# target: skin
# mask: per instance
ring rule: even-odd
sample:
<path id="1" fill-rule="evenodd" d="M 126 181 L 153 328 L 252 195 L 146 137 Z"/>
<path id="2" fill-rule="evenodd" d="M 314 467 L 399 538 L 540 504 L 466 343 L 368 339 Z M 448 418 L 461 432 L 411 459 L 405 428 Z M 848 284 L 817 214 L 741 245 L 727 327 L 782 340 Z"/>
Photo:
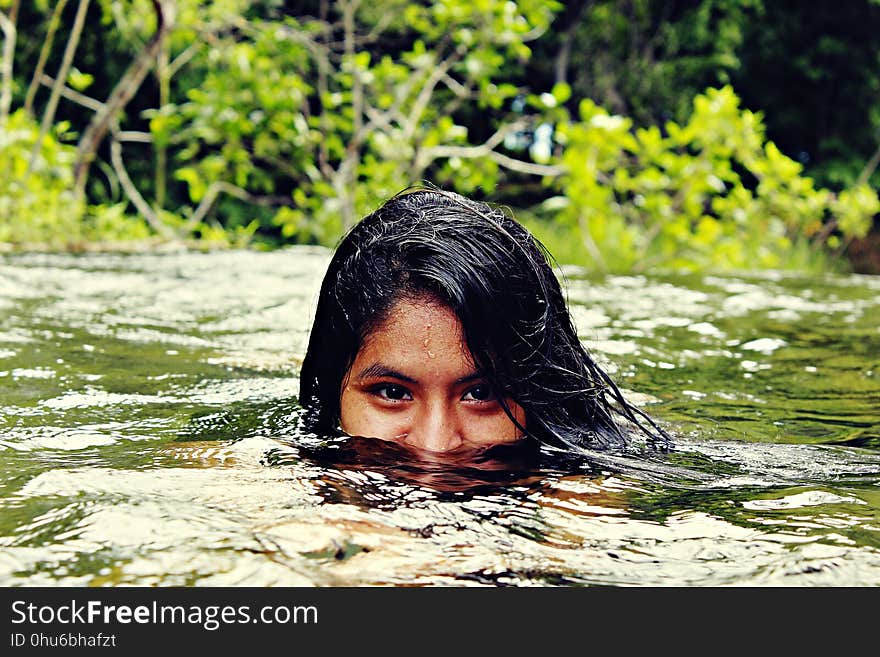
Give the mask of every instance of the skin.
<path id="1" fill-rule="evenodd" d="M 506 414 L 498 400 L 492 397 L 487 382 L 474 367 L 472 356 L 464 341 L 462 327 L 454 312 L 435 299 L 403 299 L 392 307 L 387 319 L 366 338 L 342 384 L 341 399 L 341 427 L 348 434 L 397 442 L 421 451 L 446 454 L 514 442 L 522 438 L 522 433 Z M 525 411 L 510 399 L 506 399 L 509 408 L 520 423 L 525 427 Z"/>

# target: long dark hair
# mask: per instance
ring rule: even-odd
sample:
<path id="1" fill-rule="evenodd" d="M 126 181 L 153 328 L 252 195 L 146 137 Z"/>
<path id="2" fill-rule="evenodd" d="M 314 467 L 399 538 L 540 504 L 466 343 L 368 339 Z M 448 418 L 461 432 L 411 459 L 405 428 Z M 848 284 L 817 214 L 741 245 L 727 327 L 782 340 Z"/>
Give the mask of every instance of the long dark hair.
<path id="1" fill-rule="evenodd" d="M 606 373 L 595 363 L 577 337 L 558 279 L 553 273 L 548 252 L 521 224 L 500 210 L 450 192 L 433 189 L 409 189 L 393 197 L 351 229 L 339 243 L 323 280 L 307 351 L 301 370 L 299 400 L 304 409 L 303 428 L 314 433 L 333 433 L 339 430 L 341 385 L 365 338 L 385 320 L 396 301 L 430 296 L 448 306 L 460 320 L 474 363 L 500 401 L 509 396 L 526 411 L 526 437 L 557 447 L 599 449 L 625 447 L 633 430 L 640 430 L 654 445 L 667 446 L 670 437 L 648 417 L 627 401 Z"/>

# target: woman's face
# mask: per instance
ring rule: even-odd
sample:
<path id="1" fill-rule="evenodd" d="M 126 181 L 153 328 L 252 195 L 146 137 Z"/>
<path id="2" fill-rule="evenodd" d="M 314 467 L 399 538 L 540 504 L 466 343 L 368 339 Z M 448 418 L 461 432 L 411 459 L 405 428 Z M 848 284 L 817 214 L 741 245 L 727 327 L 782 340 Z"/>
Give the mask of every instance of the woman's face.
<path id="1" fill-rule="evenodd" d="M 349 434 L 398 442 L 414 448 L 432 452 L 448 452 L 512 442 L 521 438 L 522 434 L 490 392 L 488 383 L 475 368 L 458 319 L 449 308 L 430 298 L 402 300 L 393 306 L 386 320 L 367 336 L 342 384 L 340 404 L 342 429 Z M 507 398 L 507 405 L 520 424 L 525 425 L 525 413 L 519 405 Z"/>

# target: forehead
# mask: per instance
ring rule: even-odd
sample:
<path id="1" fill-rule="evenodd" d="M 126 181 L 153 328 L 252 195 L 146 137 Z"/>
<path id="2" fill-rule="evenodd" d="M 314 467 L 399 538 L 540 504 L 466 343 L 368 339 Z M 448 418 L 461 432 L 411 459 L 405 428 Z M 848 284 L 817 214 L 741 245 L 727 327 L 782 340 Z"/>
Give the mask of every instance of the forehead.
<path id="1" fill-rule="evenodd" d="M 451 308 L 433 296 L 426 295 L 412 298 L 405 297 L 395 302 L 390 308 L 384 321 L 378 326 L 374 332 L 382 330 L 419 327 L 431 328 L 438 327 L 460 332 L 461 326 L 457 316 Z"/>
<path id="2" fill-rule="evenodd" d="M 355 366 L 364 365 L 368 366 L 376 362 L 391 365 L 414 367 L 429 367 L 434 370 L 452 370 L 460 374 L 463 369 L 473 370 L 473 359 L 466 345 L 461 324 L 454 312 L 447 306 L 432 298 L 402 299 L 393 305 L 384 321 L 379 324 L 367 335 L 355 361 Z"/>

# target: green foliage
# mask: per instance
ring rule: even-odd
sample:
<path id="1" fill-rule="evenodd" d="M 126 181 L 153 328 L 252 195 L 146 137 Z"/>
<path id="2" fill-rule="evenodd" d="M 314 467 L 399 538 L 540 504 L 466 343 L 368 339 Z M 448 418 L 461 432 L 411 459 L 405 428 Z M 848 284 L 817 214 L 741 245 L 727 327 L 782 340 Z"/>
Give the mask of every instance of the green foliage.
<path id="1" fill-rule="evenodd" d="M 47 245 L 55 247 L 70 247 L 89 241 L 143 239 L 150 234 L 143 222 L 125 215 L 123 206 L 89 208 L 74 195 L 72 166 L 76 148 L 64 142 L 69 140 L 68 124 L 60 123 L 34 148 L 39 136 L 39 126 L 18 109 L 0 124 L 0 170 L 5 174 L 0 180 L 0 242 L 22 245 Z"/>
<path id="2" fill-rule="evenodd" d="M 71 165 L 75 154 L 73 148 L 60 142 L 68 126 L 61 124 L 56 126 L 53 134 L 47 135 L 35 150 L 34 146 L 39 135 L 39 127 L 19 109 L 0 125 L 0 170 L 5 172 L 0 181 L 0 241 L 22 243 L 43 241 L 47 235 L 55 244 L 78 239 L 81 234 L 81 220 L 84 210 L 83 204 L 77 202 L 72 192 L 73 182 Z"/>
<path id="3" fill-rule="evenodd" d="M 198 39 L 200 33 L 207 33 L 218 28 L 228 27 L 231 22 L 237 21 L 250 5 L 257 4 L 251 0 L 174 0 L 173 15 L 175 29 L 172 35 L 172 48 L 177 52 L 181 51 Z M 102 22 L 106 29 L 112 29 L 136 52 L 141 43 L 152 36 L 156 28 L 155 13 L 151 5 L 151 0 L 99 0 Z"/>
<path id="4" fill-rule="evenodd" d="M 632 118 L 635 126 L 647 126 L 670 119 L 682 121 L 689 115 L 691 99 L 706 87 L 726 85 L 741 65 L 741 52 L 745 47 L 746 27 L 753 24 L 765 30 L 769 28 L 763 19 L 764 0 L 595 0 L 568 3 L 567 11 L 561 14 L 547 40 L 538 46 L 543 56 L 535 58 L 529 69 L 541 80 L 557 75 L 564 61 L 563 75 L 570 85 L 576 98 L 588 97 L 612 112 Z M 558 56 L 567 42 L 570 54 L 566 61 Z"/>
<path id="5" fill-rule="evenodd" d="M 425 178 L 466 191 L 494 188 L 499 179 L 499 168 L 484 152 L 473 151 L 474 139 L 467 126 L 457 122 L 456 109 L 464 106 L 491 109 L 499 127 L 509 117 L 504 108 L 521 90 L 502 79 L 508 60 L 526 60 L 531 54 L 526 42 L 545 30 L 558 3 L 539 0 L 521 2 L 442 0 L 432 3 L 384 2 L 380 13 L 370 4 L 338 3 L 329 19 L 251 20 L 217 41 L 197 64 L 205 71 L 201 83 L 188 91 L 186 101 L 149 113 L 155 143 L 173 146 L 178 166 L 173 176 L 186 184 L 193 210 L 214 185 L 229 184 L 265 199 L 289 199 L 271 220 L 286 240 L 332 244 L 347 227 L 386 197 Z M 354 47 L 354 41 L 372 43 L 382 33 L 393 46 Z"/>
<path id="6" fill-rule="evenodd" d="M 12 173 L 0 182 L 0 241 L 70 245 L 93 239 L 141 238 L 149 234 L 224 244 L 305 242 L 332 245 L 353 222 L 393 193 L 422 181 L 524 208 L 529 223 L 561 260 L 612 270 L 644 270 L 657 266 L 680 268 L 822 268 L 868 230 L 878 209 L 877 191 L 854 180 L 878 181 L 877 47 L 868 37 L 852 48 L 847 36 L 877 32 L 880 4 L 862 0 L 840 7 L 828 0 L 805 6 L 749 0 L 599 0 L 562 3 L 551 0 L 461 0 L 401 1 L 175 0 L 173 29 L 147 81 L 118 116 L 124 169 L 110 159 L 106 141 L 91 171 L 86 201 L 71 195 L 72 143 L 157 28 L 151 0 L 97 0 L 67 79 L 56 126 L 34 152 L 42 87 L 30 118 L 16 111 L 0 128 L 0 164 Z M 53 2 L 21 3 L 12 85 L 13 108 L 24 99 Z M 57 72 L 70 21 L 63 19 L 45 73 Z M 766 107 L 768 117 L 742 108 Z M 73 91 L 94 99 L 80 105 Z M 148 216 L 131 220 L 134 208 Z"/>
<path id="7" fill-rule="evenodd" d="M 739 99 L 728 86 L 695 97 L 691 118 L 682 125 L 669 121 L 662 131 L 655 126 L 633 130 L 630 118 L 612 115 L 589 100 L 580 101 L 580 120 L 558 126 L 558 139 L 566 145 L 562 160 L 567 173 L 553 183 L 565 196 L 551 201 L 552 217 L 577 232 L 594 267 L 602 269 L 641 271 L 657 266 L 685 269 L 812 268 L 823 266 L 820 246 L 840 247 L 855 237 L 865 236 L 880 205 L 875 191 L 864 185 L 836 195 L 825 189 L 817 189 L 811 179 L 802 175 L 802 165 L 785 156 L 765 137 L 762 116 L 739 107 Z"/>
<path id="8" fill-rule="evenodd" d="M 765 115 L 768 134 L 780 149 L 804 163 L 809 173 L 819 184 L 839 189 L 851 185 L 871 169 L 865 167 L 880 144 L 880 38 L 880 3 L 867 0 L 815 0 L 811 2 L 766 2 L 763 21 L 746 22 L 742 26 L 746 47 L 741 48 L 741 66 L 730 77 L 746 106 L 762 109 Z M 870 179 L 876 189 L 880 185 L 880 170 L 874 169 Z"/>

